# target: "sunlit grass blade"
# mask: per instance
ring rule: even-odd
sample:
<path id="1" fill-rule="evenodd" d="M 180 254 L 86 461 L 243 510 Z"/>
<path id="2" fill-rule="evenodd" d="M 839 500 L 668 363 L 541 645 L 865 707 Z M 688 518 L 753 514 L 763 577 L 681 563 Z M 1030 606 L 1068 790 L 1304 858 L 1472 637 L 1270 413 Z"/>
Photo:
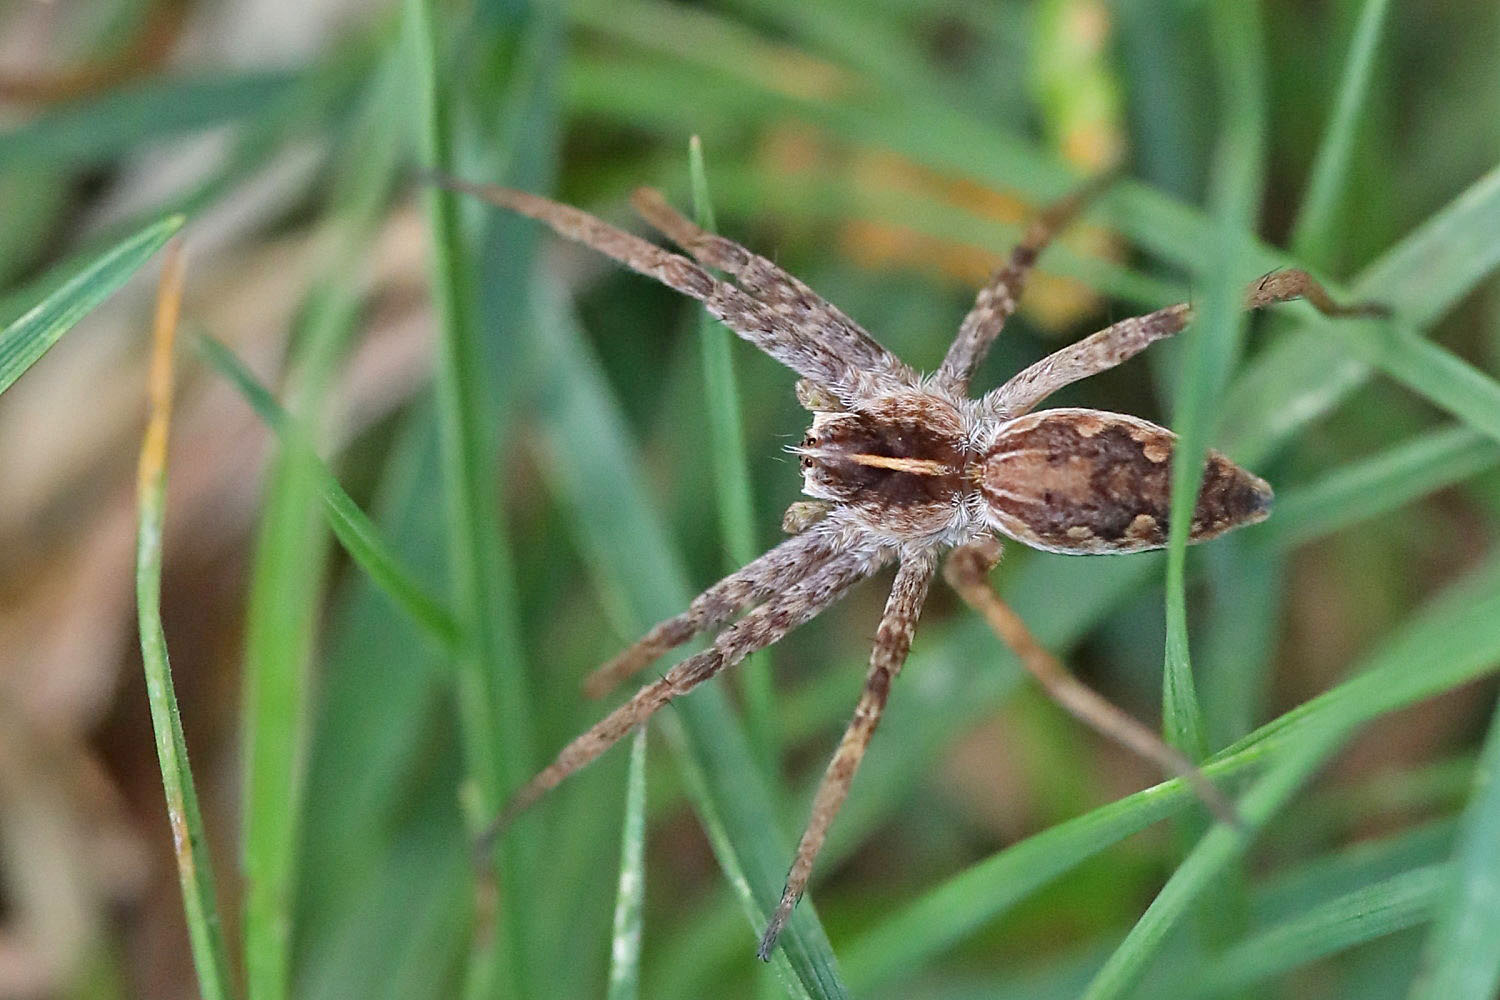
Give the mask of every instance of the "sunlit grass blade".
<path id="1" fill-rule="evenodd" d="M 172 390 L 173 343 L 180 305 L 184 267 L 180 243 L 168 250 L 158 295 L 150 376 L 150 416 L 140 455 L 137 484 L 139 511 L 136 560 L 137 611 L 148 698 L 171 826 L 191 948 L 201 995 L 209 1000 L 224 1000 L 234 995 L 220 922 L 213 873 L 174 691 L 160 611 L 160 599 L 167 446 Z"/>
<path id="2" fill-rule="evenodd" d="M 728 569 L 744 566 L 758 555 L 754 534 L 754 521 L 740 397 L 731 353 L 736 339 L 722 323 L 706 312 L 698 319 L 709 427 L 709 438 L 716 490 L 718 516 Z M 763 651 L 748 658 L 739 666 L 748 726 L 767 765 L 774 761 L 778 741 L 769 652 Z M 696 224 L 710 231 L 717 231 L 717 223 L 709 193 L 701 141 L 695 135 L 689 144 L 689 166 Z"/>
<path id="3" fill-rule="evenodd" d="M 1381 649 L 1357 665 L 1350 679 L 1270 722 L 1205 763 L 1205 774 L 1218 781 L 1275 763 L 1282 770 L 1274 785 L 1263 780 L 1254 802 L 1241 799 L 1246 818 L 1262 821 L 1313 766 L 1326 740 L 1337 744 L 1356 728 L 1384 714 L 1448 690 L 1494 670 L 1500 659 L 1500 562 L 1493 561 L 1453 586 L 1389 637 Z M 1193 802 L 1192 793 L 1176 779 L 1132 795 L 1036 834 L 986 859 L 904 907 L 844 950 L 852 990 L 861 995 L 915 970 L 1039 888 L 1086 859 Z M 1233 831 L 1221 826 L 1213 829 L 1212 864 L 1198 861 L 1189 875 L 1199 884 L 1236 853 L 1241 845 Z"/>
<path id="4" fill-rule="evenodd" d="M 1269 978 L 1315 960 L 1429 921 L 1454 874 L 1448 864 L 1433 864 L 1406 871 L 1352 891 L 1244 939 L 1212 959 L 1211 972 L 1201 978 L 1212 986 L 1197 993 L 1204 996 L 1235 995 Z M 1457 998 L 1462 994 L 1442 993 L 1444 998 Z"/>
<path id="5" fill-rule="evenodd" d="M 1297 546 L 1390 511 L 1500 464 L 1500 446 L 1492 439 L 1467 427 L 1450 427 L 1424 434 L 1380 453 L 1334 469 L 1318 479 L 1289 490 L 1277 500 L 1275 516 L 1253 531 L 1255 543 L 1281 548 Z"/>
<path id="6" fill-rule="evenodd" d="M 1413 1000 L 1486 1000 L 1495 996 L 1500 985 L 1500 882 L 1500 853 L 1495 849 L 1500 840 L 1500 712 L 1496 712 L 1476 769 L 1474 793 L 1463 814 L 1445 899 L 1424 949 L 1423 967 L 1411 994 Z"/>
<path id="7" fill-rule="evenodd" d="M 644 844 L 645 840 L 646 726 L 639 727 L 630 740 L 630 759 L 621 832 L 621 851 L 616 900 L 614 912 L 607 1000 L 635 1000 L 639 995 L 640 960 L 645 882 Z"/>
<path id="8" fill-rule="evenodd" d="M 145 263 L 184 223 L 183 216 L 173 215 L 153 223 L 88 263 L 33 306 L 0 331 L 0 393 L 4 392 L 34 363 L 85 315 L 105 300 Z"/>
<path id="9" fill-rule="evenodd" d="M 649 505 L 641 478 L 642 465 L 612 396 L 551 279 L 538 273 L 538 312 L 532 344 L 536 417 L 545 433 L 548 455 L 543 465 L 578 529 L 582 548 L 612 606 L 628 617 L 620 625 L 636 634 L 684 608 L 693 594 L 667 532 Z M 673 742 L 696 809 L 754 933 L 745 934 L 744 955 L 753 960 L 756 939 L 779 896 L 793 849 L 781 826 L 772 788 L 721 686 L 706 683 L 656 717 Z M 817 998 L 845 996 L 832 950 L 808 900 L 796 912 L 771 962 L 795 995 Z"/>
<path id="10" fill-rule="evenodd" d="M 1338 221 L 1337 214 L 1353 155 L 1357 128 L 1367 98 L 1372 90 L 1371 79 L 1389 0 L 1365 0 L 1355 28 L 1333 112 L 1320 144 L 1290 242 L 1293 250 L 1298 256 L 1311 262 L 1324 262 Z"/>
<path id="11" fill-rule="evenodd" d="M 378 529 L 343 488 L 327 465 L 310 452 L 306 457 L 313 469 L 329 526 L 348 554 L 385 594 L 442 647 L 452 653 L 459 641 L 457 624 L 450 613 L 400 563 L 381 538 Z M 226 346 L 209 336 L 198 339 L 197 346 L 209 364 L 236 387 L 266 425 L 277 434 L 285 447 L 305 447 L 307 441 L 294 426 L 294 419 Z"/>

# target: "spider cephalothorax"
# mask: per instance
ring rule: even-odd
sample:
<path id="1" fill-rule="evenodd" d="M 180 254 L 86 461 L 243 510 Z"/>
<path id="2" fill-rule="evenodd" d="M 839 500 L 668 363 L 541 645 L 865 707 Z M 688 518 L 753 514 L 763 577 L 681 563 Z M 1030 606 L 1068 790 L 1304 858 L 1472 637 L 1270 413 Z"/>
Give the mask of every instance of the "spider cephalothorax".
<path id="1" fill-rule="evenodd" d="M 1098 185 L 1083 190 L 1047 209 L 980 293 L 937 372 L 925 378 L 894 356 L 846 315 L 767 259 L 691 223 L 650 190 L 636 192 L 637 211 L 695 259 L 674 254 L 576 209 L 524 192 L 439 178 L 440 183 L 520 212 L 698 300 L 732 330 L 803 377 L 796 394 L 814 420 L 799 448 L 806 500 L 792 505 L 784 523 L 794 536 L 705 591 L 681 614 L 660 624 L 588 678 L 586 690 L 598 696 L 698 634 L 718 632 L 711 647 L 675 665 L 562 750 L 552 764 L 513 794 L 484 844 L 514 816 L 670 701 L 820 613 L 856 583 L 894 562 L 897 572 L 877 633 L 863 694 L 819 788 L 783 892 L 760 942 L 765 959 L 806 886 L 816 857 L 845 796 L 903 662 L 941 554 L 950 550 L 946 575 L 1051 695 L 1082 720 L 1189 781 L 1221 818 L 1233 819 L 1233 809 L 1188 760 L 1066 672 L 986 584 L 1003 535 L 1039 549 L 1078 554 L 1132 552 L 1166 544 L 1174 434 L 1137 417 L 1086 409 L 1032 410 L 1061 387 L 1114 366 L 1187 325 L 1191 308 L 1183 303 L 1118 322 L 1037 362 L 979 399 L 968 398 L 969 381 L 1011 312 L 1037 255 Z M 1267 484 L 1218 453 L 1208 453 L 1189 540 L 1203 541 L 1267 516 L 1272 494 Z M 1247 309 L 1302 296 L 1330 315 L 1341 311 L 1308 275 L 1290 268 L 1261 278 L 1246 293 Z M 715 278 L 708 268 L 722 269 L 733 281 Z"/>

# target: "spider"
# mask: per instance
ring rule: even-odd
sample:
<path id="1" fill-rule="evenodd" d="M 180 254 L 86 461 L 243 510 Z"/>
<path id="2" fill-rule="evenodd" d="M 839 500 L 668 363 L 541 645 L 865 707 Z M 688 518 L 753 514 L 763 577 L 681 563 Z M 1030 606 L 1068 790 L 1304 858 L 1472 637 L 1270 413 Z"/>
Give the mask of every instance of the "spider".
<path id="1" fill-rule="evenodd" d="M 1040 252 L 1104 185 L 1097 179 L 1045 209 L 981 291 L 935 374 L 920 374 L 892 354 L 849 317 L 773 262 L 684 218 L 654 189 L 639 189 L 631 199 L 640 216 L 694 258 L 678 255 L 574 208 L 525 192 L 438 176 L 432 181 L 540 221 L 555 231 L 699 301 L 731 330 L 798 374 L 797 400 L 812 413 L 811 427 L 797 448 L 806 500 L 790 505 L 782 525 L 792 537 L 717 583 L 589 676 L 584 689 L 597 698 L 700 633 L 718 633 L 711 647 L 676 664 L 560 751 L 555 760 L 514 793 L 479 844 L 482 853 L 515 816 L 667 704 L 818 615 L 859 582 L 890 563 L 898 568 L 876 635 L 863 691 L 818 789 L 782 894 L 760 941 L 758 956 L 766 961 L 807 884 L 815 862 L 880 719 L 944 551 L 949 551 L 944 575 L 1056 701 L 1076 717 L 1191 784 L 1216 816 L 1235 823 L 1235 809 L 1186 757 L 1067 672 L 987 583 L 1004 536 L 1035 548 L 1069 554 L 1127 553 L 1166 545 L 1174 434 L 1135 416 L 1082 408 L 1035 409 L 1058 389 L 1120 363 L 1187 326 L 1192 308 L 1185 302 L 1121 320 L 1036 362 L 978 399 L 967 394 L 974 373 L 1010 315 Z M 1273 494 L 1266 482 L 1210 450 L 1191 522 L 1190 542 L 1201 542 L 1268 517 Z M 1252 282 L 1243 301 L 1248 310 L 1302 297 L 1329 316 L 1366 313 L 1369 307 L 1342 308 L 1304 271 L 1287 268 Z"/>

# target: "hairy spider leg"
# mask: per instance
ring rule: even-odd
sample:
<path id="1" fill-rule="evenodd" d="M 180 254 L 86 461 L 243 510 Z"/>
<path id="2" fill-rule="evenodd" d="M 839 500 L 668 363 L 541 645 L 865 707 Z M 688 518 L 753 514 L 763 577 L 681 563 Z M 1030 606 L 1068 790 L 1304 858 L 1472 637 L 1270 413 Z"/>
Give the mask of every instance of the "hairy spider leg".
<path id="1" fill-rule="evenodd" d="M 936 555 L 930 549 L 902 559 L 877 632 L 865 684 L 853 716 L 815 794 L 809 822 L 801 838 L 779 902 L 761 938 L 758 955 L 767 962 L 778 937 L 807 886 L 815 862 L 833 822 L 847 796 L 850 786 L 886 705 L 891 684 L 902 668 L 936 568 Z"/>
<path id="2" fill-rule="evenodd" d="M 1027 280 L 1040 254 L 1066 226 L 1078 216 L 1086 206 L 1112 183 L 1115 174 L 1107 172 L 1089 180 L 1069 194 L 1046 207 L 1028 228 L 1022 239 L 977 294 L 975 304 L 963 321 L 936 375 L 936 381 L 956 394 L 966 394 L 972 377 L 1010 316 L 1014 313 Z"/>
<path id="3" fill-rule="evenodd" d="M 1024 415 L 1062 387 L 1120 365 L 1154 342 L 1182 331 L 1192 319 L 1192 309 L 1189 303 L 1178 303 L 1141 316 L 1123 319 L 1032 364 L 983 397 L 984 411 L 1000 419 Z M 1312 276 L 1300 269 L 1290 268 L 1273 272 L 1249 284 L 1243 299 L 1247 311 L 1302 298 L 1329 317 L 1377 316 L 1385 313 L 1384 307 L 1368 304 L 1340 306 Z"/>
<path id="4" fill-rule="evenodd" d="M 631 699 L 563 748 L 553 762 L 513 793 L 494 823 L 478 838 L 476 850 L 482 857 L 516 816 L 573 773 L 591 762 L 674 698 L 684 694 L 753 653 L 772 644 L 831 605 L 854 584 L 877 570 L 887 555 L 880 549 L 844 552 L 827 560 L 813 573 L 765 603 L 719 634 L 711 648 L 680 662 L 655 681 L 640 688 Z"/>
<path id="5" fill-rule="evenodd" d="M 670 252 L 573 207 L 525 192 L 493 185 L 477 184 L 440 174 L 428 174 L 433 182 L 542 222 L 559 235 L 589 247 L 700 302 L 729 329 L 793 371 L 824 386 L 843 399 L 857 398 L 882 378 L 880 373 L 868 372 L 840 355 L 836 347 L 800 328 L 794 318 L 760 302 L 736 286 L 716 278 L 688 258 Z"/>
<path id="6" fill-rule="evenodd" d="M 747 607 L 789 587 L 811 574 L 836 551 L 836 527 L 830 526 L 807 531 L 779 544 L 752 562 L 713 585 L 693 600 L 685 611 L 656 625 L 635 643 L 595 670 L 585 681 L 584 690 L 591 697 L 601 697 L 664 654 L 703 632 L 719 627 Z"/>
<path id="7" fill-rule="evenodd" d="M 1160 766 L 1168 774 L 1185 779 L 1218 819 L 1234 826 L 1243 825 L 1232 803 L 1203 774 L 1192 761 L 1166 743 L 1150 729 L 1079 681 L 1039 642 L 1017 613 L 1006 604 L 989 584 L 988 575 L 999 559 L 1002 543 L 990 537 L 955 549 L 949 556 L 944 570 L 946 579 L 970 607 L 981 614 L 999 638 L 1015 653 L 1023 668 L 1039 682 L 1046 693 L 1064 709 L 1106 737 Z"/>
<path id="8" fill-rule="evenodd" d="M 642 187 L 633 192 L 632 204 L 644 220 L 706 266 L 717 268 L 735 277 L 746 291 L 772 309 L 791 318 L 799 327 L 820 331 L 821 336 L 861 369 L 886 373 L 909 387 L 919 382 L 916 373 L 843 312 L 800 280 L 768 259 L 727 238 L 705 230 L 676 211 L 656 189 Z"/>

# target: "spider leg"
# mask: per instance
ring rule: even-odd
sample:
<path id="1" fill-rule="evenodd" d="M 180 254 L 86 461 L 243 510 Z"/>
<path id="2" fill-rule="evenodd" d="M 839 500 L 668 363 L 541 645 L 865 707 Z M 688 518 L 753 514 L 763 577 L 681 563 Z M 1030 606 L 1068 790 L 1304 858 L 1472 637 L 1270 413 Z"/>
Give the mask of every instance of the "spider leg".
<path id="1" fill-rule="evenodd" d="M 835 346 L 821 342 L 789 315 L 760 302 L 732 284 L 717 279 L 688 258 L 667 251 L 639 237 L 612 226 L 584 211 L 529 193 L 493 185 L 477 184 L 439 174 L 427 175 L 432 182 L 540 221 L 562 236 L 585 245 L 636 271 L 702 302 L 707 310 L 735 333 L 792 370 L 827 387 L 840 396 L 859 397 L 879 374 L 862 372 L 857 365 L 841 356 Z"/>
<path id="2" fill-rule="evenodd" d="M 1064 386 L 1109 369 L 1134 356 L 1154 342 L 1182 331 L 1193 316 L 1189 303 L 1178 303 L 1145 315 L 1123 319 L 1030 365 L 984 397 L 982 403 L 986 411 L 1004 419 L 1023 415 Z M 1297 268 L 1276 270 L 1247 286 L 1243 305 L 1248 311 L 1302 297 L 1325 315 L 1332 317 L 1376 316 L 1385 314 L 1383 307 L 1369 304 L 1339 305 L 1311 275 Z"/>
<path id="3" fill-rule="evenodd" d="M 703 632 L 720 626 L 745 608 L 793 585 L 816 571 L 836 549 L 835 529 L 805 532 L 779 544 L 747 565 L 716 583 L 693 600 L 685 611 L 656 625 L 635 643 L 595 670 L 585 681 L 584 690 L 589 697 L 601 697 L 667 652 Z"/>
<path id="4" fill-rule="evenodd" d="M 945 577 L 964 600 L 985 619 L 995 633 L 1009 646 L 1023 666 L 1042 686 L 1045 692 L 1066 710 L 1107 737 L 1160 766 L 1167 773 L 1186 780 L 1209 809 L 1223 822 L 1236 826 L 1242 825 L 1233 805 L 1188 758 L 1161 740 L 1155 733 L 1075 678 L 1053 655 L 1044 648 L 1013 609 L 1001 599 L 988 582 L 988 574 L 998 560 L 1001 546 L 997 539 L 989 538 L 957 548 L 951 553 L 945 567 Z"/>
<path id="5" fill-rule="evenodd" d="M 640 187 L 632 195 L 632 204 L 641 217 L 704 265 L 716 268 L 735 276 L 746 291 L 773 310 L 792 319 L 801 329 L 814 330 L 843 356 L 863 370 L 884 372 L 911 387 L 917 382 L 916 373 L 877 341 L 851 318 L 773 262 L 720 235 L 706 231 L 676 211 L 656 189 Z"/>
<path id="6" fill-rule="evenodd" d="M 515 817 L 573 773 L 590 763 L 663 706 L 751 654 L 775 642 L 825 609 L 857 582 L 879 568 L 883 554 L 878 550 L 862 549 L 833 556 L 810 575 L 773 598 L 721 633 L 711 648 L 678 663 L 658 679 L 640 688 L 631 699 L 563 748 L 551 764 L 514 792 L 490 827 L 479 837 L 475 849 L 483 856 Z"/>
<path id="7" fill-rule="evenodd" d="M 864 688 L 852 718 L 816 792 L 809 822 L 802 836 L 780 900 L 761 939 L 758 954 L 763 961 L 768 961 L 777 939 L 806 888 L 816 858 L 847 795 L 854 776 L 885 707 L 891 684 L 906 660 L 915 628 L 936 568 L 936 558 L 929 551 L 902 560 L 880 623 Z"/>
<path id="8" fill-rule="evenodd" d="M 971 379 L 1007 320 L 1014 313 L 1028 277 L 1041 251 L 1115 178 L 1112 172 L 1094 178 L 1044 209 L 1003 264 L 993 273 L 987 285 L 978 292 L 975 304 L 964 320 L 936 375 L 937 382 L 960 394 L 965 393 Z"/>

